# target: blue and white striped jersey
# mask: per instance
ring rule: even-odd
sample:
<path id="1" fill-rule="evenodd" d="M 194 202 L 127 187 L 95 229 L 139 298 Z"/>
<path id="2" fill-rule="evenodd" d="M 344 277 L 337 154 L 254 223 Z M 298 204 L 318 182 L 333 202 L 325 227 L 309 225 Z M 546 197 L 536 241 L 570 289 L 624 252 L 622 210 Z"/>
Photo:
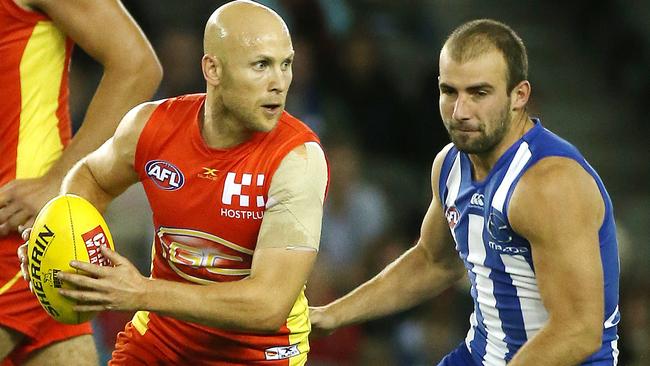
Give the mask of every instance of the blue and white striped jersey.
<path id="1" fill-rule="evenodd" d="M 467 155 L 452 147 L 444 159 L 439 182 L 440 198 L 456 244 L 456 248 L 468 271 L 474 305 L 474 310 L 470 317 L 470 328 L 465 341 L 476 365 L 505 365 L 525 342 L 536 334 L 546 322 L 548 315 L 540 297 L 529 242 L 511 229 L 508 218 L 509 201 L 517 183 L 526 170 L 542 158 L 550 156 L 561 156 L 575 160 L 592 176 L 597 183 L 605 203 L 605 219 L 599 231 L 601 258 L 604 273 L 605 315 L 602 348 L 582 364 L 587 365 L 616 365 L 618 352 L 617 345 L 617 325 L 620 319 L 618 308 L 619 266 L 616 232 L 611 200 L 600 178 L 575 147 L 543 127 L 539 120 L 534 120 L 536 125 L 502 155 L 483 182 L 473 182 L 471 163 Z"/>

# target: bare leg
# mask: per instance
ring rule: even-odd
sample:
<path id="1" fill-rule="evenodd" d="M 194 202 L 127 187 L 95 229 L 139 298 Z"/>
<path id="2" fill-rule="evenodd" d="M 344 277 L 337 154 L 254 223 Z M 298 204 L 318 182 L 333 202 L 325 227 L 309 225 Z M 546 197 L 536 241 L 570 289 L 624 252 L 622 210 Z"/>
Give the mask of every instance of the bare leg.
<path id="1" fill-rule="evenodd" d="M 61 366 L 97 366 L 99 361 L 94 341 L 91 335 L 82 335 L 67 340 L 54 343 L 33 353 L 29 359 L 24 364 L 24 366 L 36 366 L 40 365 Z"/>
<path id="2" fill-rule="evenodd" d="M 9 328 L 0 327 L 0 360 L 4 360 L 9 354 L 22 340 L 24 336 L 20 333 L 16 331 Z"/>

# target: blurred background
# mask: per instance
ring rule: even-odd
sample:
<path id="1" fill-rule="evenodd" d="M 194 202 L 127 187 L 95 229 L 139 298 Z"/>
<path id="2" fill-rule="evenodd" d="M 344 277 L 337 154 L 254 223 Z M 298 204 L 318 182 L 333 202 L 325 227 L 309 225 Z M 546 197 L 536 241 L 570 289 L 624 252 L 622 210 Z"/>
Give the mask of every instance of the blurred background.
<path id="1" fill-rule="evenodd" d="M 648 184 L 650 173 L 647 112 L 650 83 L 650 2 L 641 0 L 567 1 L 550 4 L 546 1 L 410 0 L 261 0 L 282 15 L 291 30 L 296 54 L 287 110 L 311 126 L 321 137 L 331 164 L 331 184 L 325 211 L 320 255 L 307 289 L 311 305 L 321 305 L 344 294 L 371 277 L 417 241 L 421 219 L 431 199 L 429 171 L 435 154 L 449 141 L 437 111 L 437 56 L 447 34 L 462 22 L 476 18 L 492 18 L 510 24 L 528 46 L 532 89 L 531 114 L 542 118 L 544 125 L 576 145 L 600 174 L 613 199 L 618 224 L 622 272 L 621 284 L 620 365 L 650 365 L 650 199 Z M 403 314 L 338 331 L 329 337 L 312 341 L 311 365 L 432 365 L 464 339 L 472 306 L 466 279 L 443 294 Z M 203 27 L 211 12 L 224 2 L 216 1 L 128 0 L 123 2 L 150 38 L 162 62 L 165 75 L 156 99 L 205 90 L 200 67 Z M 148 275 L 152 234 L 151 214 L 141 188 L 136 186 L 116 200 L 107 214 L 119 250 L 131 259 Z M 73 58 L 71 82 L 72 117 L 79 124 L 102 70 L 78 48 Z M 105 360 L 111 353 L 115 336 L 132 314 L 106 312 L 95 319 L 96 339 Z"/>

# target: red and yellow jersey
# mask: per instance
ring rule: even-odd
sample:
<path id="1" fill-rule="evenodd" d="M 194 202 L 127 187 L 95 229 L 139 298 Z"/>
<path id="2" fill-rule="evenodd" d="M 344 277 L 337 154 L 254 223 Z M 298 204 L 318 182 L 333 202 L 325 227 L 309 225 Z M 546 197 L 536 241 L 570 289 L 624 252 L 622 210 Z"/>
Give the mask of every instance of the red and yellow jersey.
<path id="1" fill-rule="evenodd" d="M 13 0 L 0 0 L 0 100 L 0 157 L 0 186 L 16 178 L 31 178 L 43 175 L 60 156 L 64 147 L 71 139 L 71 126 L 68 107 L 68 71 L 73 42 L 53 24 L 51 20 L 41 13 L 28 11 L 17 6 Z"/>
<path id="2" fill-rule="evenodd" d="M 272 177 L 285 156 L 297 146 L 312 142 L 319 143 L 317 136 L 301 122 L 285 112 L 280 118 L 276 127 L 268 133 L 254 133 L 251 139 L 233 148 L 221 150 L 208 147 L 203 141 L 199 126 L 199 115 L 205 100 L 205 94 L 195 94 L 166 100 L 157 107 L 142 131 L 136 150 L 135 168 L 143 184 L 152 209 L 155 231 L 152 271 L 152 277 L 188 283 L 199 284 L 242 280 L 250 274 L 252 259 L 268 200 Z M 161 342 L 160 349 L 166 349 L 178 359 L 213 360 L 247 364 L 291 365 L 304 363 L 309 347 L 307 338 L 309 333 L 308 306 L 303 290 L 297 299 L 284 326 L 276 334 L 258 334 L 227 331 L 182 321 L 148 312 L 138 312 L 131 323 L 140 333 L 153 332 Z"/>

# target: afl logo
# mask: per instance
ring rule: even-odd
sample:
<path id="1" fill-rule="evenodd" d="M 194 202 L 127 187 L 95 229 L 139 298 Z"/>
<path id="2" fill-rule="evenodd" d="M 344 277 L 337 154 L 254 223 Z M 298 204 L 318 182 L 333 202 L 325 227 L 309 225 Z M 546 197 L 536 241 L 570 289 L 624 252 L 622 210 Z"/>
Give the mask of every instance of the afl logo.
<path id="1" fill-rule="evenodd" d="M 182 187 L 184 183 L 184 177 L 181 171 L 175 165 L 163 160 L 150 160 L 145 166 L 146 173 L 153 182 L 160 188 L 164 190 L 173 191 Z"/>
<path id="2" fill-rule="evenodd" d="M 446 218 L 448 222 L 450 229 L 454 229 L 454 228 L 458 222 L 459 218 L 459 213 L 456 207 L 452 206 L 448 207 L 445 213 Z"/>

